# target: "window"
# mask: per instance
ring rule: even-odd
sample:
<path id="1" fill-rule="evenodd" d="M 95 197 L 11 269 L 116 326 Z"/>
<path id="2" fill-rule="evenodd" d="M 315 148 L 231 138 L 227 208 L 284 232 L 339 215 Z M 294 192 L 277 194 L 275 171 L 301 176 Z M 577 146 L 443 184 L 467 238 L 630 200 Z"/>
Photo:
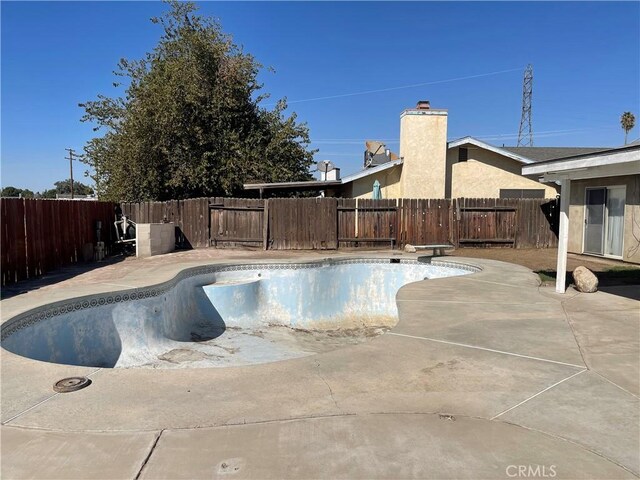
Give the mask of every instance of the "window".
<path id="1" fill-rule="evenodd" d="M 469 149 L 460 147 L 458 150 L 458 161 L 461 162 L 466 162 L 468 159 L 468 150 Z"/>
<path id="2" fill-rule="evenodd" d="M 545 189 L 500 189 L 500 198 L 503 199 L 526 198 L 545 198 Z"/>

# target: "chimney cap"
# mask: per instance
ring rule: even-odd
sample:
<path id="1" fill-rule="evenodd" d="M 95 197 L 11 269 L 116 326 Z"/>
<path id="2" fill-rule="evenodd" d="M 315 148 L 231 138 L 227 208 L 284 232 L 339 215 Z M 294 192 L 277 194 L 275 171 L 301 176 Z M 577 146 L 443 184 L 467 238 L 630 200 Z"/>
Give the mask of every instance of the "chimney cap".
<path id="1" fill-rule="evenodd" d="M 430 105 L 430 101 L 428 100 L 419 100 L 417 103 L 417 104 L 416 108 L 420 110 L 427 110 L 431 108 Z"/>

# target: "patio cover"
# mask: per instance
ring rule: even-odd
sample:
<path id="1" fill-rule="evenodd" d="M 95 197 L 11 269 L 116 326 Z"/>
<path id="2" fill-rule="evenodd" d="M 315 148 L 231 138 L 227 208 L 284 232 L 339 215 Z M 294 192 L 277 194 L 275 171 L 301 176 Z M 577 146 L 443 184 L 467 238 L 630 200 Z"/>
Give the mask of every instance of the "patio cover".
<path id="1" fill-rule="evenodd" d="M 568 243 L 569 212 L 571 181 L 576 180 L 640 174 L 640 143 L 633 144 L 609 150 L 540 162 L 522 167 L 522 175 L 539 175 L 544 182 L 559 182 L 561 186 L 560 217 L 557 264 L 556 293 L 566 293 L 566 270 Z"/>

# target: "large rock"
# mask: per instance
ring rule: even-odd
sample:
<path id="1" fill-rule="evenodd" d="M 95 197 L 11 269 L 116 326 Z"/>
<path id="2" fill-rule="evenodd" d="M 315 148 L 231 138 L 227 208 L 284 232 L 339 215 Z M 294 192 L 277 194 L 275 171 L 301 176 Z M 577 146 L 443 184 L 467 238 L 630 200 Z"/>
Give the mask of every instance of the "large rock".
<path id="1" fill-rule="evenodd" d="M 413 245 L 409 244 L 406 244 L 404 248 L 404 251 L 407 253 L 416 253 L 417 250 L 416 249 Z"/>
<path id="2" fill-rule="evenodd" d="M 586 293 L 592 293 L 597 291 L 598 283 L 598 279 L 595 274 L 585 267 L 584 266 L 580 266 L 573 270 L 573 279 L 576 287 L 578 291 Z"/>

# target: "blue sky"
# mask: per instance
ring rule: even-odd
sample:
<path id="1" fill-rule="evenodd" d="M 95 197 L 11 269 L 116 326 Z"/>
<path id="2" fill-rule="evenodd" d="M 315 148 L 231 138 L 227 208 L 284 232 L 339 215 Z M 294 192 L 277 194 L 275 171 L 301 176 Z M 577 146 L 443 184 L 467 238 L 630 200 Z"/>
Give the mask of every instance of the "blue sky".
<path id="1" fill-rule="evenodd" d="M 392 150 L 398 151 L 399 113 L 420 99 L 429 99 L 433 107 L 449 109 L 449 140 L 470 134 L 497 145 L 516 143 L 520 115 L 523 71 L 528 62 L 534 66 L 533 118 L 535 146 L 615 146 L 624 143 L 618 117 L 624 111 L 633 111 L 640 122 L 640 3 L 554 2 L 446 2 L 372 2 L 201 2 L 201 13 L 219 18 L 224 30 L 264 65 L 274 67 L 275 73 L 264 71 L 260 77 L 273 100 L 286 96 L 299 119 L 308 123 L 317 160 L 330 159 L 346 174 L 360 170 L 365 139 L 385 139 Z M 95 98 L 96 94 L 116 95 L 112 72 L 120 57 L 139 58 L 156 44 L 161 29 L 147 20 L 168 7 L 158 2 L 1 2 L 2 104 L 1 184 L 40 190 L 52 187 L 53 182 L 68 177 L 68 161 L 64 160 L 66 146 L 80 149 L 95 133 L 78 119 L 83 115 L 77 103 Z M 307 99 L 356 93 L 381 89 L 393 90 L 311 101 Z M 84 164 L 76 163 L 73 175 L 83 181 Z M 640 137 L 638 125 L 630 134 L 630 140 Z M 408 88 L 392 88 L 440 81 L 444 82 Z M 496 72 L 503 73 L 449 81 Z"/>

